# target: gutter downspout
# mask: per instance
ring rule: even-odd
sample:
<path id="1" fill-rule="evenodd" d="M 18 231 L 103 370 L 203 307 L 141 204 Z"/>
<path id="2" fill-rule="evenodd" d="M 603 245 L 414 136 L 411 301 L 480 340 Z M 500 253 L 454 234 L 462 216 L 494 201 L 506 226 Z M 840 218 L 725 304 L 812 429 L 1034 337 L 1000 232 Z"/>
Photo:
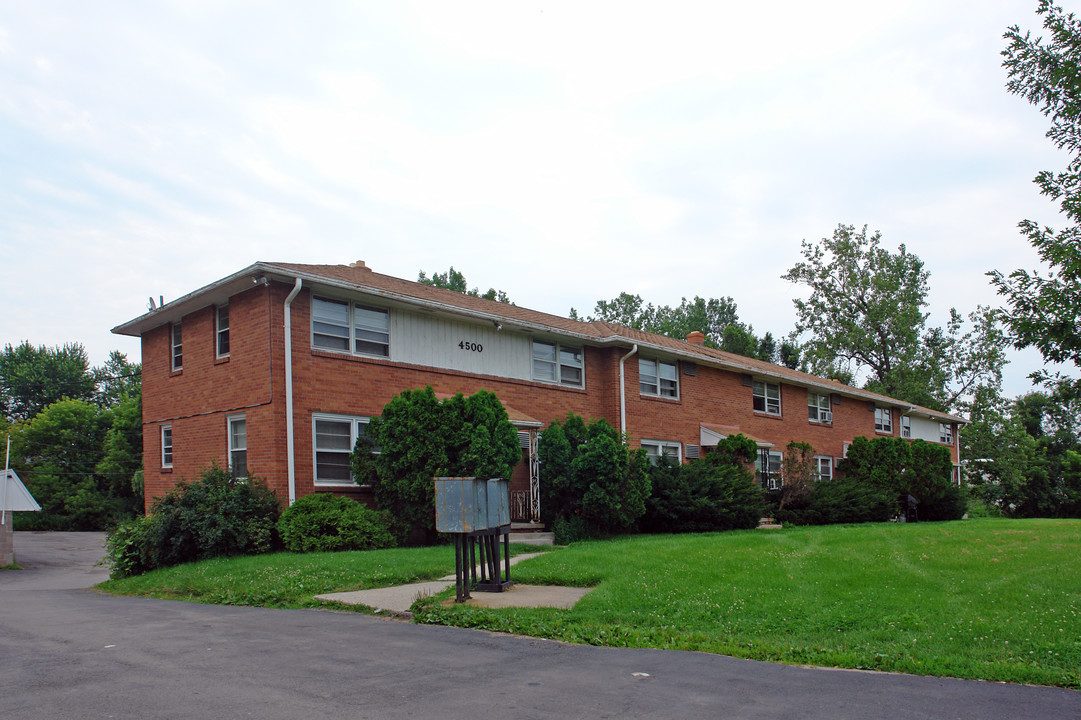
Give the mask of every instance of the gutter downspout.
<path id="1" fill-rule="evenodd" d="M 292 369 L 291 305 L 293 301 L 302 288 L 303 280 L 298 277 L 292 290 L 285 300 L 284 307 L 285 361 L 285 384 L 286 398 L 288 497 L 289 507 L 296 501 L 295 457 L 294 438 L 294 416 L 293 407 L 294 403 Z"/>
<path id="2" fill-rule="evenodd" d="M 630 351 L 620 359 L 619 367 L 620 383 L 620 433 L 625 436 L 627 431 L 626 422 L 625 378 L 624 367 L 625 360 L 637 353 L 639 344 L 635 343 Z"/>

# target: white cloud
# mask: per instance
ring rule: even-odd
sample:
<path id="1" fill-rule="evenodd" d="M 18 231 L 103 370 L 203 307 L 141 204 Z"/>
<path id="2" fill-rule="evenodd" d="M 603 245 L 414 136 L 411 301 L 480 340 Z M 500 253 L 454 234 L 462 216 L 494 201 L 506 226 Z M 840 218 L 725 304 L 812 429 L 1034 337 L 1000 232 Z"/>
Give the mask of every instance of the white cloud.
<path id="1" fill-rule="evenodd" d="M 294 5 L 187 1 L 113 8 L 79 3 L 10 5 L 0 32 L 0 129 L 11 142 L 8 178 L 0 177 L 0 246 L 14 253 L 11 302 L 55 285 L 43 300 L 0 315 L 4 337 L 51 343 L 81 339 L 98 360 L 125 341 L 106 330 L 142 312 L 148 295 L 174 297 L 262 258 L 329 263 L 366 259 L 376 270 L 410 278 L 455 264 L 473 284 L 503 288 L 519 303 L 558 314 L 628 290 L 657 303 L 678 303 L 681 297 L 731 295 L 756 329 L 785 333 L 795 321 L 790 299 L 800 290 L 778 279 L 799 257 L 799 240 L 828 236 L 839 222 L 868 225 L 922 256 L 931 272 L 933 313 L 995 301 L 985 270 L 1031 265 L 1035 258 L 1014 227 L 1023 216 L 1054 220 L 1053 206 L 1030 185 L 1037 170 L 1066 164 L 1043 137 L 1046 120 L 1005 90 L 999 55 L 1006 25 L 1036 26 L 1033 10 L 1009 0 L 973 4 L 830 2 L 762 6 L 700 3 L 500 2 Z"/>

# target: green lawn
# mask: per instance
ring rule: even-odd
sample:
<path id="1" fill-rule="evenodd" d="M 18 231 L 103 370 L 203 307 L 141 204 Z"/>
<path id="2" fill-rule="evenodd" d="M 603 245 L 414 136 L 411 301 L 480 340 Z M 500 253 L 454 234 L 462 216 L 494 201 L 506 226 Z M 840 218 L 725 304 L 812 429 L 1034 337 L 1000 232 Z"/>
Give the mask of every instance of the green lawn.
<path id="1" fill-rule="evenodd" d="M 949 523 L 860 525 L 671 536 L 639 536 L 611 541 L 579 543 L 516 566 L 512 577 L 522 583 L 597 586 L 573 610 L 531 609 L 491 610 L 426 602 L 416 607 L 418 620 L 484 628 L 593 644 L 695 650 L 790 663 L 884 670 L 1081 688 L 1081 521 L 985 519 Z M 276 606 L 307 606 L 315 593 L 428 579 L 453 570 L 450 547 L 327 555 L 278 555 L 203 563 L 102 585 L 109 592 Z"/>
<path id="2" fill-rule="evenodd" d="M 210 560 L 157 570 L 138 576 L 103 582 L 97 588 L 113 594 L 185 600 L 211 604 L 247 605 L 280 608 L 325 607 L 325 603 L 311 599 L 316 594 L 397 585 L 433 579 L 454 572 L 454 551 L 451 545 L 433 547 L 352 552 L 299 554 L 281 553 Z"/>

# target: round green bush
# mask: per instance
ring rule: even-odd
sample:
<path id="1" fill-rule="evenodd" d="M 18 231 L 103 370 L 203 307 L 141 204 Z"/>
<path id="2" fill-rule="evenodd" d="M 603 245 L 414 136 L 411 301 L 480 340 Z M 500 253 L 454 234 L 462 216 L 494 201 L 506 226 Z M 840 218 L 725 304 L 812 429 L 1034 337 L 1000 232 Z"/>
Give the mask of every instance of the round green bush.
<path id="1" fill-rule="evenodd" d="M 397 544 L 390 530 L 390 519 L 386 513 L 375 511 L 353 500 L 324 493 L 318 493 L 302 497 L 283 512 L 277 523 L 278 532 L 286 549 L 293 552 L 309 552 L 376 549 L 393 547 Z"/>

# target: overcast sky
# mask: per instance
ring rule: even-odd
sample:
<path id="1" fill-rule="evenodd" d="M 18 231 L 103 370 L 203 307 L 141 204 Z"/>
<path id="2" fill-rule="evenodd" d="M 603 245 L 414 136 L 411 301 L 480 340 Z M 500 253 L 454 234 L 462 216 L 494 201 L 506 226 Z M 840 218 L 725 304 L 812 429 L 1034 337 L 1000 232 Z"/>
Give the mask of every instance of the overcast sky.
<path id="1" fill-rule="evenodd" d="M 563 315 L 628 290 L 655 304 L 678 304 L 681 298 L 731 296 L 758 333 L 786 334 L 794 326 L 796 288 L 779 277 L 800 259 L 800 242 L 829 236 L 840 222 L 881 231 L 891 250 L 903 242 L 931 272 L 931 323 L 944 324 L 951 305 L 966 313 L 980 303 L 998 303 L 985 272 L 1037 267 L 1036 255 L 1015 228 L 1023 217 L 1055 223 L 1054 207 L 1031 182 L 1038 170 L 1063 168 L 1068 160 L 1044 136 L 1048 123 L 1032 106 L 1005 92 L 1001 35 L 1011 23 L 1039 31 L 1035 0 L 705 2 L 297 2 L 206 0 L 110 3 L 15 0 L 0 7 L 0 241 L 4 267 L 0 341 L 54 345 L 78 340 L 98 365 L 115 348 L 138 360 L 138 341 L 110 334 L 110 328 L 146 312 L 148 295 L 168 301 L 260 260 L 336 264 L 362 259 L 376 271 L 409 279 L 455 266 L 473 286 L 503 288 L 518 305 Z M 1025 375 L 1042 365 L 1037 352 L 1014 353 L 1005 389 L 1012 396 L 1030 388 Z"/>

